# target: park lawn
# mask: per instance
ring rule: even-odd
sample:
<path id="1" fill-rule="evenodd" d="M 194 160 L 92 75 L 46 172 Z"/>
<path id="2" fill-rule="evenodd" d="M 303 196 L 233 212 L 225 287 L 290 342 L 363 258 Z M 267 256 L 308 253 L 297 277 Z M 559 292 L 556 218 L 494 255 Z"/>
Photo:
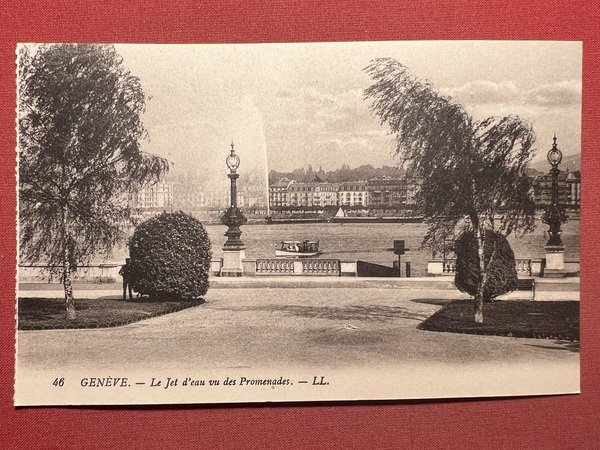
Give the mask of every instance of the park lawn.
<path id="1" fill-rule="evenodd" d="M 534 338 L 561 339 L 575 341 L 579 341 L 579 301 L 497 301 L 484 304 L 484 324 L 476 324 L 473 319 L 473 301 L 465 300 L 457 300 L 449 303 L 420 324 L 418 328 L 423 330 L 484 335 L 491 335 Z"/>
<path id="2" fill-rule="evenodd" d="M 58 298 L 18 298 L 18 330 L 60 329 L 102 328 L 119 326 L 170 313 L 202 304 L 204 300 L 150 300 L 146 298 L 142 298 L 131 300 L 123 300 L 119 298 L 76 299 L 76 319 L 71 321 L 65 320 L 65 310 L 64 299 Z"/>

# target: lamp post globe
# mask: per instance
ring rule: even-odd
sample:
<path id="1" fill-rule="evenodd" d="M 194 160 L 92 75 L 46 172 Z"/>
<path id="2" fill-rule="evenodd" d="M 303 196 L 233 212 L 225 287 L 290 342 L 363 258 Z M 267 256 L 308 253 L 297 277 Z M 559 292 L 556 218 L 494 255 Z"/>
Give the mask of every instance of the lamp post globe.
<path id="1" fill-rule="evenodd" d="M 227 156 L 226 160 L 226 164 L 230 171 L 230 173 L 235 173 L 240 164 L 240 160 L 239 156 L 235 154 L 235 151 L 233 141 L 231 144 L 231 153 Z"/>
<path id="2" fill-rule="evenodd" d="M 547 159 L 551 165 L 553 169 L 557 167 L 560 163 L 562 160 L 562 153 L 558 147 L 557 148 L 557 142 L 556 144 L 557 139 L 555 135 L 553 139 L 553 144 L 552 148 L 548 151 L 547 155 Z"/>

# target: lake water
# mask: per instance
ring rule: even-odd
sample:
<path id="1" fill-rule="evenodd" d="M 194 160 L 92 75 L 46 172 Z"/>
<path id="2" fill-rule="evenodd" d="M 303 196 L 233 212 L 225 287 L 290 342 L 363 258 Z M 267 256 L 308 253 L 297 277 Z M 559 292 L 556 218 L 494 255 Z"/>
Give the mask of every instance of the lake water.
<path id="1" fill-rule="evenodd" d="M 431 258 L 431 251 L 427 249 L 419 249 L 426 228 L 425 224 L 348 224 L 312 223 L 310 224 L 268 224 L 246 225 L 242 227 L 242 239 L 246 247 L 246 258 L 273 258 L 277 244 L 283 240 L 319 240 L 321 249 L 324 253 L 319 257 L 347 260 L 361 260 L 391 266 L 397 258 L 390 249 L 395 239 L 404 239 L 409 250 L 402 258 L 402 264 L 410 260 L 412 276 L 426 276 L 427 261 Z M 548 227 L 538 220 L 535 232 L 517 239 L 511 236 L 509 241 L 517 258 L 544 258 L 544 246 L 548 238 L 545 233 Z M 562 237 L 566 247 L 565 260 L 579 260 L 579 220 L 572 220 L 563 225 Z M 226 239 L 224 235 L 226 227 L 222 225 L 207 225 L 206 228 L 213 247 L 213 257 L 221 257 L 221 250 Z M 118 249 L 110 260 L 122 260 L 125 256 L 125 249 Z"/>

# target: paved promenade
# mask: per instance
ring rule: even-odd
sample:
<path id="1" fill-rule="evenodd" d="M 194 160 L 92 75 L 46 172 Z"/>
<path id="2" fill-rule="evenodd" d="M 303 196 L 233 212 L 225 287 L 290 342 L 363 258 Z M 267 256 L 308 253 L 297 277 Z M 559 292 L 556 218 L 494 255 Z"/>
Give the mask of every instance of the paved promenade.
<path id="1" fill-rule="evenodd" d="M 22 362 L 36 366 L 42 360 L 57 367 L 73 362 L 118 367 L 148 363 L 167 366 L 175 360 L 202 366 L 216 364 L 224 366 L 271 364 L 274 359 L 287 364 L 297 363 L 324 364 L 339 366 L 353 365 L 358 362 L 459 361 L 481 362 L 507 358 L 527 360 L 536 354 L 546 359 L 564 358 L 564 353 L 556 349 L 570 349 L 570 345 L 545 340 L 479 336 L 421 331 L 415 327 L 449 301 L 469 297 L 456 291 L 444 290 L 418 290 L 327 288 L 293 289 L 280 288 L 235 290 L 213 289 L 206 295 L 206 303 L 198 307 L 122 327 L 98 330 L 59 330 L 19 332 Z M 92 296 L 115 291 L 85 291 Z M 42 356 L 38 344 L 44 342 Z M 365 353 L 361 349 L 370 347 L 371 351 Z M 70 345 L 62 344 L 64 338 Z"/>
<path id="2" fill-rule="evenodd" d="M 82 397 L 74 390 L 67 398 L 51 389 L 50 383 L 55 377 L 69 375 L 68 382 L 90 376 L 129 376 L 148 384 L 151 375 L 203 377 L 248 376 L 289 376 L 296 380 L 325 375 L 335 382 L 336 389 L 322 390 L 303 388 L 263 392 L 263 398 L 286 400 L 305 400 L 325 398 L 395 398 L 525 394 L 555 392 L 576 392 L 579 385 L 579 344 L 562 341 L 430 332 L 417 329 L 417 325 L 449 301 L 468 297 L 447 286 L 448 280 L 410 280 L 411 288 L 404 286 L 407 280 L 355 279 L 268 280 L 256 279 L 214 280 L 203 305 L 125 326 L 105 329 L 29 331 L 18 331 L 18 389 L 20 402 L 28 403 L 38 398 L 28 389 L 33 382 L 47 388 L 51 402 L 79 402 Z M 118 398 L 118 402 L 153 402 L 253 401 L 252 390 L 203 390 L 200 397 L 189 396 L 185 391 L 165 391 L 159 397 L 143 394 L 143 390 L 128 390 L 129 397 Z M 99 285 L 75 285 L 75 297 L 120 296 L 119 285 L 96 289 Z M 62 296 L 60 285 L 21 285 L 21 296 Z M 578 284 L 571 281 L 547 284 L 538 295 L 555 296 L 549 284 L 561 289 L 560 298 L 574 298 Z M 95 393 L 90 401 L 98 403 L 116 401 Z M 305 281 L 310 287 L 295 287 Z"/>

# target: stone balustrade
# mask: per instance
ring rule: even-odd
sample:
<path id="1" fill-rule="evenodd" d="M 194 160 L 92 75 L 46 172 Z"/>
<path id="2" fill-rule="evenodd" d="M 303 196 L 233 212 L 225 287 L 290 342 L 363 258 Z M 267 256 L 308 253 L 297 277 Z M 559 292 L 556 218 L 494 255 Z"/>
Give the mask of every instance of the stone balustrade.
<path id="1" fill-rule="evenodd" d="M 542 259 L 515 258 L 515 266 L 518 276 L 539 276 L 542 272 Z M 456 271 L 456 258 L 448 258 L 443 260 L 442 259 L 429 261 L 428 264 L 428 275 L 444 275 L 453 276 Z"/>
<path id="2" fill-rule="evenodd" d="M 325 276 L 340 276 L 341 265 L 340 260 L 328 259 L 286 259 L 271 258 L 267 259 L 256 259 L 256 275 L 294 275 Z"/>
<path id="3" fill-rule="evenodd" d="M 317 275 L 340 276 L 340 260 L 320 259 L 307 259 L 302 261 L 302 275 Z"/>
<path id="4" fill-rule="evenodd" d="M 521 275 L 530 276 L 531 274 L 531 260 L 529 259 L 515 259 L 517 275 Z"/>
<path id="5" fill-rule="evenodd" d="M 249 258 L 243 260 L 243 276 L 250 276 L 260 275 L 267 276 L 300 276 L 383 276 L 378 274 L 367 275 L 358 268 L 359 261 L 347 261 L 334 259 L 304 258 L 289 259 L 277 258 L 264 258 L 257 259 Z M 76 281 L 101 282 L 121 282 L 121 277 L 118 273 L 122 263 L 112 262 L 103 264 L 80 266 L 73 278 Z M 21 265 L 18 269 L 18 277 L 20 282 L 59 282 L 58 277 L 50 278 L 49 266 L 41 265 Z M 452 258 L 430 260 L 427 264 L 427 275 L 432 276 L 453 276 L 456 271 L 456 260 Z M 521 277 L 541 276 L 543 272 L 543 259 L 516 258 L 516 265 L 517 274 Z M 565 261 L 565 271 L 571 276 L 578 276 L 580 268 L 579 261 L 570 261 Z M 209 268 L 211 276 L 219 276 L 223 263 L 222 258 L 213 258 Z"/>
<path id="6" fill-rule="evenodd" d="M 104 263 L 106 264 L 84 265 L 78 267 L 76 272 L 72 276 L 72 281 L 99 282 L 120 282 L 122 278 L 118 273 L 123 263 Z M 51 271 L 51 266 L 40 264 L 35 265 L 20 265 L 18 268 L 18 278 L 20 282 L 60 282 L 60 275 L 56 275 L 52 276 Z"/>
<path id="7" fill-rule="evenodd" d="M 256 275 L 290 275 L 294 274 L 294 261 L 286 259 L 256 259 Z"/>
<path id="8" fill-rule="evenodd" d="M 443 275 L 453 275 L 456 271 L 456 259 L 445 259 L 447 260 L 443 260 Z"/>

